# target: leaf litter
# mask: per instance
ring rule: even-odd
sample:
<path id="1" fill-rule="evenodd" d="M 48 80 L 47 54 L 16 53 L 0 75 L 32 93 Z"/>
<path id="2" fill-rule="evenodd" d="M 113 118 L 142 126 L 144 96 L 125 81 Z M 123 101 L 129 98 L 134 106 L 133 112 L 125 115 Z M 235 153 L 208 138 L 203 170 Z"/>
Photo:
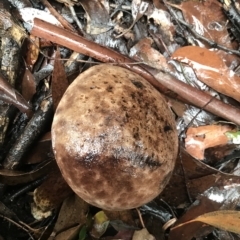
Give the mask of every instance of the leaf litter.
<path id="1" fill-rule="evenodd" d="M 88 1 L 53 0 L 36 3 L 26 0 L 2 0 L 1 9 L 0 28 L 6 36 L 1 37 L 1 100 L 0 143 L 2 167 L 0 171 L 0 198 L 1 222 L 0 237 L 7 239 L 81 239 L 97 238 L 104 239 L 186 239 L 211 237 L 211 239 L 239 239 L 239 162 L 239 88 L 239 54 L 238 49 L 239 39 L 239 7 L 236 1 L 186 1 L 182 2 L 150 1 L 104 1 L 100 0 Z M 117 214 L 92 207 L 76 196 L 65 183 L 55 165 L 53 159 L 50 133 L 52 114 L 68 85 L 77 75 L 98 62 L 126 62 L 130 61 L 126 56 L 138 61 L 132 69 L 137 69 L 140 64 L 157 79 L 149 81 L 161 90 L 175 114 L 181 148 L 171 180 L 162 193 L 152 203 L 144 205 L 140 209 L 146 228 L 141 224 L 142 220 L 137 214 L 136 210 L 131 210 Z M 40 18 L 65 29 L 125 55 L 115 55 L 106 50 L 100 57 L 97 49 L 94 54 L 72 51 L 70 45 L 62 46 L 50 39 L 29 34 L 36 23 L 33 18 Z M 165 232 L 160 228 L 170 220 L 174 225 Z M 25 209 L 19 209 L 16 200 L 25 201 Z M 22 42 L 23 38 L 29 38 L 27 51 Z M 173 79 L 183 82 L 178 88 Z M 16 9 L 7 7 L 11 3 Z M 203 103 L 202 95 L 208 100 Z M 67 23 L 61 16 L 67 16 Z M 224 235 L 222 230 L 230 232 Z M 12 225 L 8 230 L 7 224 Z"/>

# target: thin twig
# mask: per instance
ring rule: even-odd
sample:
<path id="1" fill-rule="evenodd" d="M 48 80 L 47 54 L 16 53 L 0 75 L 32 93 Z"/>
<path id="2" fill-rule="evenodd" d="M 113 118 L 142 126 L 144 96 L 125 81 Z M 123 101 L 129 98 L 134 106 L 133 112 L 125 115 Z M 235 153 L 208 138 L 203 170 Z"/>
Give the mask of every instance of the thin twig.
<path id="1" fill-rule="evenodd" d="M 140 211 L 137 207 L 136 210 L 138 214 L 142 227 L 145 228 L 145 225 Z"/>
<path id="2" fill-rule="evenodd" d="M 27 232 L 27 233 L 30 237 L 32 240 L 34 240 L 34 238 L 31 234 L 27 228 L 26 230 L 26 226 L 22 226 L 22 224 L 21 226 L 22 222 L 20 222 L 21 224 L 18 223 L 9 218 L 4 216 L 0 214 L 0 218 L 1 217 L 11 223 L 20 228 L 24 231 Z M 35 228 L 34 230 L 36 230 Z"/>
<path id="3" fill-rule="evenodd" d="M 76 31 L 72 26 L 72 25 L 65 20 L 62 16 L 62 15 L 57 12 L 47 0 L 41 0 L 43 4 L 47 7 L 52 15 L 61 23 L 64 28 L 69 30 L 73 32 L 77 32 Z"/>

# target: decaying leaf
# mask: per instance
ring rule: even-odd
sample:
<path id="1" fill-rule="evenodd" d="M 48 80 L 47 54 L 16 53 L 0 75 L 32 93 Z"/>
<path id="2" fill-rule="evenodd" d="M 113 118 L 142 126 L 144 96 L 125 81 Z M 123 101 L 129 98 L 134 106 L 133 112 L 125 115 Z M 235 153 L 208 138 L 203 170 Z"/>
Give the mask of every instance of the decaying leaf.
<path id="1" fill-rule="evenodd" d="M 86 32 L 89 34 L 94 34 L 94 35 L 106 32 L 112 27 L 109 24 L 110 16 L 109 18 L 108 8 L 101 2 L 103 1 L 96 0 L 88 1 L 90 0 L 82 0 L 78 3 L 81 4 L 84 9 L 86 13 L 87 21 Z M 104 1 L 106 3 L 107 5 L 107 1 Z"/>
<path id="2" fill-rule="evenodd" d="M 227 47 L 232 48 L 232 42 L 229 35 L 227 28 L 227 23 L 226 25 L 227 19 L 223 13 L 221 4 L 216 0 L 212 0 L 208 1 L 183 1 L 180 5 L 176 5 L 176 7 L 181 9 L 184 16 L 185 20 L 193 26 L 194 26 L 196 32 L 201 35 L 216 42 L 217 43 L 223 45 Z"/>
<path id="3" fill-rule="evenodd" d="M 203 82 L 217 91 L 228 96 L 240 101 L 240 94 L 239 96 L 240 88 L 240 78 L 233 71 L 228 69 L 228 68 L 225 64 L 223 59 L 213 51 L 208 50 L 208 49 L 195 46 L 186 46 L 188 47 L 183 47 L 175 51 L 172 56 L 172 59 L 185 63 L 191 66 L 194 70 L 198 78 Z"/>
<path id="4" fill-rule="evenodd" d="M 54 65 L 52 80 L 52 89 L 53 105 L 54 111 L 55 111 L 59 102 L 67 88 L 69 84 L 67 78 L 64 66 L 61 62 L 61 57 L 60 53 L 59 48 L 58 48 L 56 53 Z"/>
<path id="5" fill-rule="evenodd" d="M 134 233 L 134 230 L 120 230 L 122 231 L 118 231 L 118 233 L 112 238 L 115 239 L 129 240 L 133 240 L 132 239 Z"/>
<path id="6" fill-rule="evenodd" d="M 33 195 L 35 205 L 36 205 L 39 210 L 39 212 L 46 212 L 56 208 L 70 195 L 72 194 L 72 190 L 70 188 L 66 183 L 63 178 L 57 166 L 55 165 L 51 170 L 47 178 L 39 187 L 34 190 L 34 197 Z M 38 214 L 35 210 L 34 214 L 35 213 L 34 217 L 36 217 L 41 216 L 41 214 Z"/>
<path id="7" fill-rule="evenodd" d="M 25 72 L 22 81 L 22 94 L 25 100 L 29 102 L 32 98 L 33 96 L 36 92 L 36 83 L 34 79 L 34 76 L 27 66 L 25 68 Z"/>
<path id="8" fill-rule="evenodd" d="M 133 0 L 131 5 L 133 21 L 130 27 L 122 32 L 121 34 L 116 37 L 118 38 L 122 36 L 122 35 L 126 36 L 126 35 L 133 27 L 136 23 L 144 14 L 147 10 L 149 5 L 149 2 L 144 0 Z M 118 29 L 119 30 L 120 30 L 119 26 Z"/>
<path id="9" fill-rule="evenodd" d="M 151 47 L 151 45 L 153 42 L 150 38 L 147 38 L 140 40 L 136 45 L 132 47 L 130 51 L 130 55 L 131 57 L 144 62 L 144 64 L 146 64 L 152 67 L 160 70 L 167 71 L 170 67 L 167 63 L 167 61 L 165 57 L 158 51 Z"/>
<path id="10" fill-rule="evenodd" d="M 81 199 L 75 194 L 72 194 L 72 195 L 65 199 L 61 207 L 56 224 L 55 224 L 52 236 L 56 236 L 65 230 L 69 229 L 77 225 L 81 226 L 86 223 L 88 209 L 89 205 Z"/>
<path id="11" fill-rule="evenodd" d="M 1 100 L 7 103 L 12 104 L 17 107 L 20 111 L 25 112 L 29 112 L 30 110 L 30 106 L 27 102 L 18 91 L 13 88 L 1 74 L 0 75 L 0 100 Z"/>
<path id="12" fill-rule="evenodd" d="M 46 161 L 46 160 L 53 159 L 53 153 L 51 139 L 51 132 L 45 133 L 42 137 L 26 155 L 24 159 L 24 163 L 27 164 L 34 164 Z"/>
<path id="13" fill-rule="evenodd" d="M 51 162 L 44 163 L 37 168 L 31 171 L 24 172 L 20 171 L 14 171 L 5 169 L 1 169 L 0 172 L 0 182 L 9 185 L 15 185 L 30 182 L 35 180 L 47 174 L 51 168 L 54 164 L 54 162 L 53 161 L 49 161 Z"/>
<path id="14" fill-rule="evenodd" d="M 90 232 L 91 236 L 95 238 L 99 238 L 104 234 L 107 229 L 109 224 L 109 220 L 104 212 L 105 211 L 99 211 L 99 212 L 95 214 L 94 219 L 93 226 Z"/>
<path id="15" fill-rule="evenodd" d="M 79 231 L 81 227 L 81 225 L 76 225 L 78 226 L 75 226 L 64 231 L 60 233 L 55 237 L 54 238 L 50 238 L 47 240 L 75 240 L 79 233 Z"/>
<path id="16" fill-rule="evenodd" d="M 109 211 L 105 210 L 104 212 L 109 220 L 110 220 L 110 224 L 118 231 L 121 230 L 125 230 L 130 228 L 134 226 L 135 224 L 132 211 L 131 210 L 117 211 Z"/>
<path id="17" fill-rule="evenodd" d="M 137 230 L 134 232 L 132 240 L 155 240 L 155 237 L 148 232 L 146 228 L 144 228 L 140 230 Z"/>
<path id="18" fill-rule="evenodd" d="M 14 220 L 19 221 L 19 219 L 16 214 L 3 203 L 0 201 L 0 215 L 2 215 L 6 217 Z"/>
<path id="19" fill-rule="evenodd" d="M 224 145 L 228 143 L 229 139 L 225 134 L 227 132 L 232 130 L 232 127 L 227 125 L 208 125 L 204 126 L 195 127 L 189 127 L 186 133 L 185 145 L 187 152 L 197 159 L 202 160 L 204 159 L 204 153 L 205 149 L 221 145 Z"/>
<path id="20" fill-rule="evenodd" d="M 239 211 L 223 210 L 221 211 L 217 211 L 211 212 L 201 215 L 194 219 L 184 223 L 180 224 L 173 228 L 178 228 L 186 224 L 194 222 L 199 222 L 199 221 L 210 225 L 221 229 L 227 231 L 233 232 L 239 234 L 240 234 L 240 227 L 239 229 L 240 223 L 240 213 Z"/>
<path id="21" fill-rule="evenodd" d="M 159 28 L 162 34 L 164 34 L 166 41 L 168 41 L 172 42 L 173 40 L 174 28 L 175 30 L 174 26 L 170 20 L 170 16 L 168 12 L 164 10 L 155 8 L 151 9 L 149 9 L 147 14 L 148 20 L 152 19 Z"/>

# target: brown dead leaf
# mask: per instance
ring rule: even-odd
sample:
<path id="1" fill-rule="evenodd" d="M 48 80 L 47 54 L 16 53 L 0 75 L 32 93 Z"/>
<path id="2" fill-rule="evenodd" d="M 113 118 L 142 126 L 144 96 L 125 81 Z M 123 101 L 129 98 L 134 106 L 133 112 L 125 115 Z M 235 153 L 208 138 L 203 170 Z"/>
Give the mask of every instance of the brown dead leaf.
<path id="1" fill-rule="evenodd" d="M 158 51 L 151 47 L 152 42 L 153 43 L 151 38 L 145 38 L 141 40 L 138 43 L 132 47 L 131 50 L 130 56 L 134 58 L 144 62 L 144 64 L 146 64 L 156 69 L 166 71 L 170 67 L 167 62 L 165 57 Z"/>
<path id="2" fill-rule="evenodd" d="M 149 8 L 147 13 L 147 17 L 149 21 L 152 20 L 154 21 L 162 35 L 165 40 L 166 43 L 171 42 L 173 41 L 175 32 L 175 28 L 169 16 L 169 13 L 166 11 L 162 9 L 159 9 L 155 7 L 153 8 Z"/>
<path id="3" fill-rule="evenodd" d="M 145 228 L 144 228 L 140 230 L 137 230 L 134 232 L 132 240 L 155 240 L 155 237 L 149 233 L 147 229 Z"/>
<path id="4" fill-rule="evenodd" d="M 202 222 L 218 228 L 223 230 L 233 232 L 239 234 L 240 234 L 240 227 L 239 229 L 240 223 L 240 213 L 239 211 L 223 210 L 221 211 L 216 211 L 203 214 L 194 219 L 178 225 L 172 229 L 177 228 L 178 228 L 184 225 L 194 222 Z"/>
<path id="5" fill-rule="evenodd" d="M 24 163 L 27 164 L 34 164 L 46 161 L 47 160 L 53 158 L 53 154 L 51 138 L 51 132 L 49 132 L 43 135 L 43 136 L 26 155 L 24 159 Z"/>
<path id="6" fill-rule="evenodd" d="M 228 131 L 232 131 L 232 127 L 227 125 L 207 125 L 205 126 L 193 127 L 189 127 L 186 133 L 185 145 L 187 152 L 197 159 L 202 160 L 204 159 L 204 153 L 205 149 L 221 145 L 225 145 L 227 144 L 229 140 L 227 136 L 224 134 Z"/>
<path id="7" fill-rule="evenodd" d="M 116 220 L 121 221 L 126 225 L 126 224 L 132 226 L 136 225 L 135 224 L 132 212 L 131 210 L 119 211 L 108 211 L 106 210 L 104 211 L 109 220 L 112 221 Z M 116 230 L 126 230 L 124 229 L 125 228 L 121 229 L 121 227 L 118 228 L 115 224 L 114 227 L 116 226 Z"/>
<path id="8" fill-rule="evenodd" d="M 57 106 L 68 86 L 69 85 L 68 82 L 64 66 L 61 62 L 60 57 L 61 59 L 59 48 L 58 48 L 56 52 L 56 53 L 53 72 L 52 77 L 52 94 L 54 111 L 56 110 Z"/>
<path id="9" fill-rule="evenodd" d="M 205 196 L 201 196 L 198 200 L 193 203 L 183 216 L 177 221 L 176 226 L 189 221 L 199 216 L 199 215 L 207 213 L 213 211 L 217 211 L 221 205 L 221 203 L 213 201 L 209 199 Z M 201 236 L 208 233 L 208 228 L 203 228 L 203 224 L 200 222 L 192 222 L 188 224 L 190 225 L 182 225 L 182 227 L 176 228 L 178 227 L 171 228 L 170 231 L 168 240 L 191 240 L 195 235 L 200 236 L 197 234 L 202 234 Z"/>
<path id="10" fill-rule="evenodd" d="M 108 31 L 111 27 L 112 26 L 108 25 L 110 18 L 108 10 L 107 1 L 91 0 L 93 1 L 85 0 L 78 1 L 84 9 L 86 13 L 87 22 L 86 31 L 89 34 L 93 34 L 95 35 L 103 33 Z"/>
<path id="11" fill-rule="evenodd" d="M 132 240 L 133 234 L 134 234 L 134 230 L 120 230 L 122 231 L 118 231 L 118 233 L 113 237 L 110 239 L 115 239 L 128 240 Z"/>
<path id="12" fill-rule="evenodd" d="M 184 113 L 187 109 L 186 105 L 182 102 L 177 99 L 174 99 L 166 96 L 167 101 L 169 105 L 175 114 L 179 117 L 183 117 L 184 115 Z"/>
<path id="13" fill-rule="evenodd" d="M 9 185 L 15 185 L 30 182 L 35 180 L 41 177 L 46 175 L 54 164 L 56 164 L 55 161 L 52 161 L 45 163 L 42 165 L 38 167 L 38 168 L 28 172 L 23 172 L 14 170 L 1 169 L 0 172 L 0 182 Z"/>
<path id="14" fill-rule="evenodd" d="M 82 225 L 79 225 L 75 226 L 64 231 L 60 233 L 55 237 L 53 238 L 49 238 L 48 240 L 54 239 L 55 240 L 75 240 L 79 233 L 81 226 Z"/>
<path id="15" fill-rule="evenodd" d="M 34 202 L 39 209 L 39 210 L 44 212 L 49 211 L 56 208 L 71 194 L 72 194 L 72 191 L 63 178 L 61 173 L 59 169 L 55 163 L 55 165 L 51 170 L 47 178 L 41 185 L 34 190 Z"/>
<path id="16" fill-rule="evenodd" d="M 36 83 L 34 79 L 34 75 L 31 72 L 27 66 L 25 68 L 25 72 L 22 81 L 22 85 L 21 90 L 22 88 L 22 94 L 26 101 L 30 101 L 35 93 L 36 93 Z"/>
<path id="17" fill-rule="evenodd" d="M 208 49 L 195 46 L 188 46 L 177 49 L 172 55 L 172 59 L 185 63 L 191 66 L 194 70 L 198 78 L 207 85 L 219 92 L 235 99 L 240 102 L 240 94 L 239 96 L 240 88 L 240 78 L 233 71 L 228 69 L 224 62 L 224 60 L 213 51 L 208 50 Z"/>
<path id="18" fill-rule="evenodd" d="M 176 162 L 176 165 L 172 176 L 168 184 L 160 195 L 158 199 L 162 199 L 172 206 L 177 207 L 186 203 L 189 203 L 189 195 L 194 199 L 208 189 L 212 187 L 217 184 L 221 188 L 226 185 L 230 185 L 239 184 L 239 177 L 231 174 L 227 174 L 220 171 L 208 165 L 201 161 L 197 160 L 187 153 L 185 149 L 180 148 L 180 152 Z M 210 211 L 218 210 L 219 209 L 214 209 Z M 186 188 L 188 190 L 187 194 Z M 197 214 L 201 215 L 202 213 Z M 191 217 L 193 218 L 197 216 Z"/>
<path id="19" fill-rule="evenodd" d="M 25 112 L 30 112 L 30 106 L 20 93 L 12 87 L 2 74 L 0 74 L 0 100 L 1 100 L 7 103 L 12 104 L 16 107 L 22 112 L 27 113 Z"/>
<path id="20" fill-rule="evenodd" d="M 176 6 L 181 9 L 184 16 L 185 20 L 195 28 L 195 31 L 201 35 L 217 43 L 225 46 L 232 49 L 232 42 L 229 36 L 226 23 L 227 21 L 226 17 L 223 12 L 221 4 L 216 0 L 212 0 L 208 1 L 185 1 L 181 2 L 181 5 Z"/>
<path id="21" fill-rule="evenodd" d="M 72 195 L 65 199 L 61 207 L 56 224 L 55 223 L 54 229 L 52 235 L 56 236 L 65 230 L 71 229 L 73 227 L 77 225 L 82 225 L 86 223 L 87 214 L 89 206 L 89 205 L 75 194 L 72 194 Z"/>

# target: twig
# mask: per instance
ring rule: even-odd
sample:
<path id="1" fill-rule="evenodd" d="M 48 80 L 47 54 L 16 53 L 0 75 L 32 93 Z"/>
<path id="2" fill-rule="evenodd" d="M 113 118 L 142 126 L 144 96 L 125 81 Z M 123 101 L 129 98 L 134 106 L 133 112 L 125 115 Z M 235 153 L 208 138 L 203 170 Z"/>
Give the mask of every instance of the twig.
<path id="1" fill-rule="evenodd" d="M 72 25 L 65 20 L 62 16 L 62 15 L 57 12 L 47 0 L 41 0 L 43 4 L 47 7 L 52 15 L 56 17 L 59 22 L 61 23 L 64 28 L 69 30 L 73 32 L 77 32 L 76 31 L 72 26 Z"/>
<path id="2" fill-rule="evenodd" d="M 18 223 L 9 218 L 4 216 L 0 214 L 0 218 L 1 217 L 11 223 L 15 225 L 20 228 L 26 232 L 27 232 L 27 233 L 30 237 L 32 240 L 34 240 L 33 236 L 31 234 L 27 228 L 26 230 L 26 226 L 22 226 L 22 224 L 21 226 L 22 222 L 20 222 L 21 224 Z M 36 232 L 36 229 L 35 230 Z"/>
<path id="3" fill-rule="evenodd" d="M 156 88 L 162 92 L 167 93 L 166 88 L 178 94 L 178 95 L 194 105 L 201 108 L 209 102 L 212 97 L 208 94 L 175 79 L 175 77 L 165 73 L 155 71 L 151 74 L 146 70 L 145 66 L 139 65 L 133 65 L 134 61 L 131 59 L 113 50 L 100 45 L 75 34 L 50 24 L 38 19 L 35 19 L 31 34 L 35 36 L 47 39 L 53 42 L 69 48 L 75 51 L 99 60 L 99 61 L 118 64 L 140 75 L 152 84 Z M 204 109 L 216 115 L 240 125 L 240 109 L 224 103 L 214 98 Z"/>
<path id="4" fill-rule="evenodd" d="M 137 207 L 136 210 L 138 214 L 142 227 L 145 228 L 145 225 L 140 211 Z"/>
<path id="5" fill-rule="evenodd" d="M 46 178 L 46 174 L 45 176 L 30 183 L 26 186 L 22 188 L 12 195 L 9 199 L 9 200 L 13 202 L 15 199 L 16 198 L 32 189 L 38 187 Z"/>
<path id="6" fill-rule="evenodd" d="M 68 6 L 73 18 L 80 30 L 81 32 L 83 29 L 83 27 L 77 16 L 73 6 L 71 5 Z"/>

